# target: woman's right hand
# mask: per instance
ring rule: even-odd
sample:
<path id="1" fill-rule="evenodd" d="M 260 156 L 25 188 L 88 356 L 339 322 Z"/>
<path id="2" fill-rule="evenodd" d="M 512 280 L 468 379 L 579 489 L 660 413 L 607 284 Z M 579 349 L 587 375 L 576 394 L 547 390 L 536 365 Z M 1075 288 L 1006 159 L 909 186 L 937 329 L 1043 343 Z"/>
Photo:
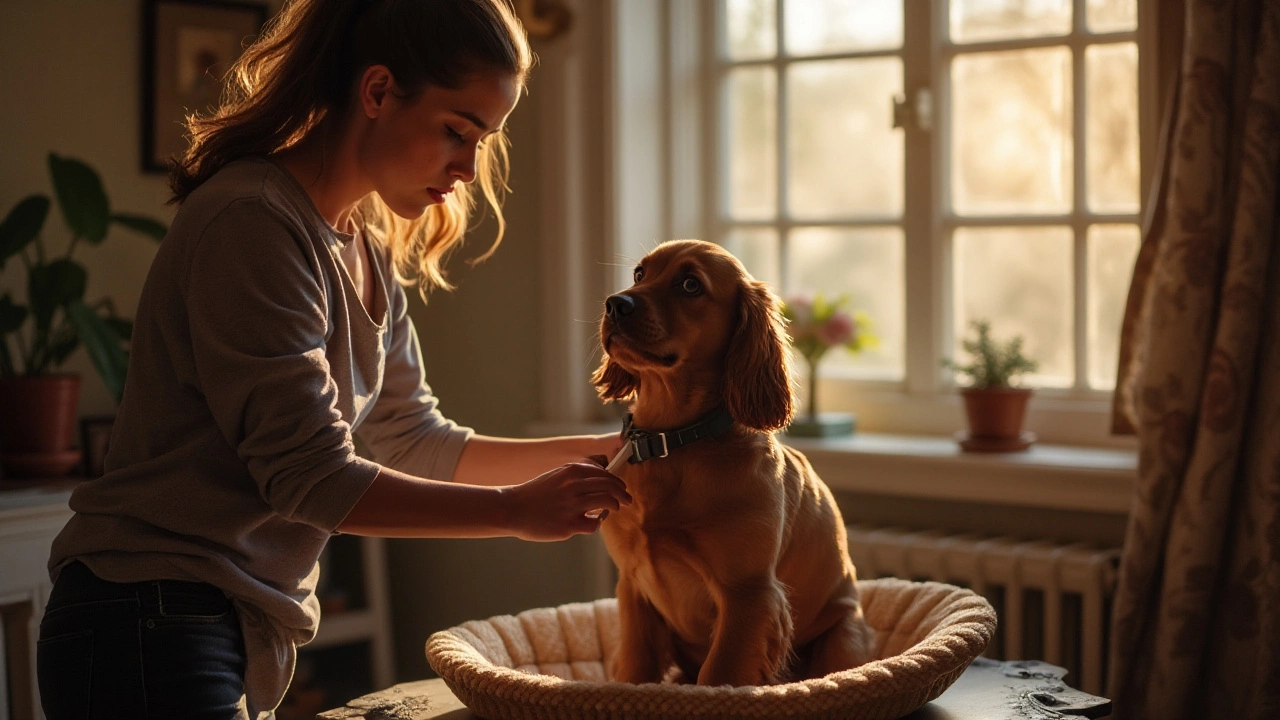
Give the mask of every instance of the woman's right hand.
<path id="1" fill-rule="evenodd" d="M 616 510 L 632 501 L 622 480 L 604 470 L 600 465 L 585 460 L 560 466 L 524 483 L 503 488 L 509 512 L 512 534 L 521 539 L 532 541 L 559 541 L 578 534 L 595 533 L 607 513 L 597 517 L 587 516 L 588 512 L 596 510 Z"/>

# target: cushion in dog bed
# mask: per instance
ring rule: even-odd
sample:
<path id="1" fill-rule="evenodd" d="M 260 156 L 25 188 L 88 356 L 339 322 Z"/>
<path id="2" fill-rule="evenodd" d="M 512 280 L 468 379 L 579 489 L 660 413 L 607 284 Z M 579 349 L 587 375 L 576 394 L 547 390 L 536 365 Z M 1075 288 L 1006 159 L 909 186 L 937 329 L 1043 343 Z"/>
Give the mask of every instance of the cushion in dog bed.
<path id="1" fill-rule="evenodd" d="M 631 684 L 608 681 L 605 670 L 618 645 L 619 625 L 615 598 L 529 610 L 516 615 L 474 620 L 432 635 L 426 645 L 427 660 L 459 699 L 477 714 L 492 720 L 627 718 L 661 720 L 691 718 L 832 718 L 889 719 L 901 717 L 940 695 L 986 647 L 996 628 L 996 613 L 984 598 L 968 590 L 941 583 L 881 579 L 860 581 L 859 590 L 867 621 L 876 632 L 875 661 L 820 678 L 769 686 L 711 687 L 681 684 Z"/>

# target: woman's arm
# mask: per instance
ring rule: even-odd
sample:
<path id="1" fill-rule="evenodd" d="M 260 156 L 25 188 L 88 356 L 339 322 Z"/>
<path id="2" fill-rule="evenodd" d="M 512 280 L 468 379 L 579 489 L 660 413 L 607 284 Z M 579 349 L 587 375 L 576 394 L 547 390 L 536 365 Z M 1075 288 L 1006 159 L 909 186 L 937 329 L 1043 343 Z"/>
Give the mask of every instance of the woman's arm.
<path id="1" fill-rule="evenodd" d="M 422 479 L 387 468 L 383 469 L 337 529 L 344 533 L 385 537 L 489 537 L 512 536 L 527 540 L 546 541 L 563 540 L 573 535 L 596 532 L 603 518 L 587 517 L 585 513 L 598 509 L 616 509 L 632 501 L 622 481 L 594 463 L 577 462 L 559 466 L 519 485 L 488 487 Z"/>
<path id="2" fill-rule="evenodd" d="M 622 445 L 619 434 L 605 434 L 533 439 L 515 439 L 476 435 L 468 439 L 460 456 L 453 477 L 455 482 L 471 485 L 500 486 L 516 484 L 542 473 L 547 469 L 593 456 L 604 456 L 606 465 Z"/>

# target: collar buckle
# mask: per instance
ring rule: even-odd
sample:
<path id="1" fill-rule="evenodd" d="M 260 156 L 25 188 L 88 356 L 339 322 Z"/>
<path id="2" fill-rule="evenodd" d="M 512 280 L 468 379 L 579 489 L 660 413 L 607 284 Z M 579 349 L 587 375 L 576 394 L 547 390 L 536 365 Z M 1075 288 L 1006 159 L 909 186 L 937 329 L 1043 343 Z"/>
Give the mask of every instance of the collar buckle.
<path id="1" fill-rule="evenodd" d="M 671 453 L 666 432 L 649 434 L 636 432 L 632 437 L 630 443 L 632 447 L 632 457 L 631 462 L 643 462 L 650 459 L 667 457 Z"/>
<path id="2" fill-rule="evenodd" d="M 669 455 L 669 448 L 667 436 L 667 433 L 663 432 L 657 435 L 657 438 L 661 440 L 661 452 L 651 457 L 664 458 Z"/>

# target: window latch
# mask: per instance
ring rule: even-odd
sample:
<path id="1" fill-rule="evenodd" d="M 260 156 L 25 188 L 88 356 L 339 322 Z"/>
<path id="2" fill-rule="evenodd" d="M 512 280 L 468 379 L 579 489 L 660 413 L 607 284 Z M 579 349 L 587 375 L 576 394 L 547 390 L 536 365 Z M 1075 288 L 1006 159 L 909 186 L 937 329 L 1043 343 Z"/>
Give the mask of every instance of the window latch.
<path id="1" fill-rule="evenodd" d="M 893 97 L 893 128 L 905 128 L 910 126 L 920 130 L 928 132 L 932 130 L 933 122 L 933 107 L 931 89 L 923 86 L 915 91 L 914 102 L 910 101 L 902 94 L 898 94 Z"/>

